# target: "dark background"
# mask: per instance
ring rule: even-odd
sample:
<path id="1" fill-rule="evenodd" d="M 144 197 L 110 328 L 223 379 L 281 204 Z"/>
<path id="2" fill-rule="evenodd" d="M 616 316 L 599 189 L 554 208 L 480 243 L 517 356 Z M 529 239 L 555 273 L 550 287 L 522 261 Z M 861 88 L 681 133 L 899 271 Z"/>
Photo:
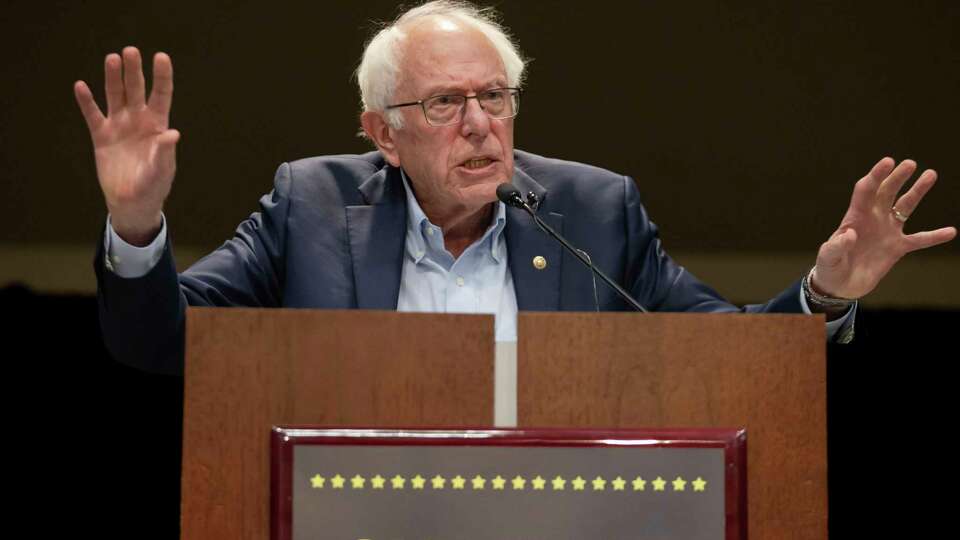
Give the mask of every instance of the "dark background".
<path id="1" fill-rule="evenodd" d="M 518 148 L 591 163 L 633 176 L 671 251 L 771 256 L 784 252 L 811 253 L 832 232 L 846 206 L 853 183 L 882 156 L 911 157 L 940 171 L 941 181 L 909 224 L 912 230 L 958 224 L 960 158 L 956 136 L 960 85 L 960 8 L 954 2 L 880 2 L 867 3 L 785 2 L 503 2 L 498 5 L 531 62 L 516 137 Z M 369 145 L 355 136 L 359 103 L 351 76 L 374 21 L 394 17 L 395 2 L 307 2 L 278 5 L 255 2 L 8 2 L 0 12 L 0 142 L 0 248 L 30 250 L 93 249 L 105 218 L 87 134 L 71 93 L 74 80 L 87 80 L 102 104 L 102 56 L 134 43 L 148 56 L 160 49 L 174 57 L 176 88 L 171 126 L 181 129 L 178 176 L 166 210 L 177 245 L 212 250 L 252 211 L 280 162 L 310 155 L 367 151 Z M 13 459 L 7 464 L 15 498 L 13 520 L 38 529 L 104 537 L 175 537 L 178 529 L 181 386 L 179 379 L 142 374 L 113 362 L 101 346 L 93 297 L 0 282 L 0 307 L 9 315 L 0 356 L 6 362 Z M 934 529 L 949 517 L 954 459 L 944 435 L 955 422 L 955 335 L 960 305 L 891 309 L 866 304 L 858 320 L 858 344 L 829 350 L 830 532 L 836 538 Z M 899 291 L 903 298 L 945 278 L 932 274 Z M 93 282 L 89 262 L 55 269 Z M 25 281 L 44 263 L 39 259 L 12 270 Z M 958 260 L 960 241 L 933 254 Z M 956 286 L 942 295 L 958 298 Z"/>
<path id="2" fill-rule="evenodd" d="M 662 227 L 668 248 L 684 250 L 814 250 L 836 227 L 849 199 L 852 184 L 885 154 L 938 169 L 943 180 L 910 224 L 920 229 L 956 222 L 960 189 L 956 134 L 960 88 L 960 8 L 953 2 L 868 3 L 644 2 L 629 6 L 617 2 L 501 2 L 501 10 L 531 62 L 516 136 L 518 148 L 595 164 L 636 177 L 650 212 Z M 373 21 L 394 16 L 395 2 L 308 2 L 269 7 L 261 2 L 69 2 L 16 3 L 6 11 L 0 47 L 4 51 L 1 136 L 2 140 L 0 200 L 16 202 L 0 224 L 0 243 L 87 243 L 103 222 L 102 198 L 96 182 L 89 138 L 71 94 L 74 80 L 87 80 L 101 104 L 103 55 L 135 43 L 148 58 L 161 49 L 174 59 L 176 88 L 171 124 L 182 132 L 177 180 L 166 210 L 179 245 L 218 246 L 255 207 L 256 199 L 269 189 L 278 163 L 304 156 L 367 151 L 368 144 L 355 136 L 360 103 L 352 76 Z M 941 249 L 960 255 L 960 242 Z"/>

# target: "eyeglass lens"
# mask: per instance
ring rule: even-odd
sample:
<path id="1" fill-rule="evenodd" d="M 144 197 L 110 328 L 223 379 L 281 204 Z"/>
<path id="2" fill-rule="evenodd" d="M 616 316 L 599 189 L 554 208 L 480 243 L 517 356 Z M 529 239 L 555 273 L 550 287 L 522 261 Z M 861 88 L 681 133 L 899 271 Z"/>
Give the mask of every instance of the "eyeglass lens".
<path id="1" fill-rule="evenodd" d="M 434 125 L 444 125 L 458 122 L 462 111 L 468 98 L 462 95 L 443 95 L 430 98 L 422 103 L 428 121 Z M 483 109 L 491 118 L 500 119 L 515 116 L 518 108 L 518 91 L 505 89 L 499 89 L 482 93 L 475 95 Z"/>

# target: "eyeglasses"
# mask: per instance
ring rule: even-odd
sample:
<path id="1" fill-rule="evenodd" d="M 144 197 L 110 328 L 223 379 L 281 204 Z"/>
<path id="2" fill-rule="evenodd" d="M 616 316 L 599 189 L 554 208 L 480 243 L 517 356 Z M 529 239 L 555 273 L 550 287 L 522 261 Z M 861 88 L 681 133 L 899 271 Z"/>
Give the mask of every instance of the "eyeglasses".
<path id="1" fill-rule="evenodd" d="M 463 95 L 439 95 L 416 101 L 386 106 L 387 110 L 403 107 L 420 105 L 429 125 L 439 127 L 458 123 L 462 121 L 464 109 L 468 99 L 476 99 L 481 107 L 492 119 L 504 119 L 513 117 L 518 114 L 519 107 L 520 89 L 516 88 L 497 88 L 475 94 L 471 96 Z"/>

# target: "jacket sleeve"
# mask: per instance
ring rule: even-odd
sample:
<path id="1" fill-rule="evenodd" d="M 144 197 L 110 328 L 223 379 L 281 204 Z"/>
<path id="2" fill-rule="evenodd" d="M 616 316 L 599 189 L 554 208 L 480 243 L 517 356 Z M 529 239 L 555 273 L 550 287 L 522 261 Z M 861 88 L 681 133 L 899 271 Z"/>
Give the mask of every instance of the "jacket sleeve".
<path id="1" fill-rule="evenodd" d="M 212 253 L 199 261 L 181 275 L 177 274 L 169 236 L 161 259 L 145 276 L 131 279 L 123 278 L 106 269 L 104 247 L 100 242 L 94 261 L 100 322 L 105 345 L 116 360 L 148 371 L 169 374 L 183 374 L 186 306 L 236 307 L 276 307 L 282 303 L 286 222 L 290 209 L 290 166 L 284 163 L 278 170 L 272 192 L 260 199 L 260 209 L 239 225 L 233 237 Z"/>

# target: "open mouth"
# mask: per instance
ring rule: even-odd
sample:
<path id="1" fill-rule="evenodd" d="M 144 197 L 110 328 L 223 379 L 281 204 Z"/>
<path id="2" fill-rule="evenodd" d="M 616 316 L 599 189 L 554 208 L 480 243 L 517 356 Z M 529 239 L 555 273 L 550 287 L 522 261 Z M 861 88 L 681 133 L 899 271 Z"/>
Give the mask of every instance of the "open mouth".
<path id="1" fill-rule="evenodd" d="M 473 159 L 466 161 L 461 166 L 469 170 L 477 170 L 482 169 L 492 164 L 493 160 L 486 158 L 479 158 L 477 159 Z"/>
<path id="2" fill-rule="evenodd" d="M 464 162 L 463 166 L 469 169 L 481 169 L 494 162 L 492 159 L 486 158 L 482 158 L 480 159 L 472 159 L 469 161 Z"/>

